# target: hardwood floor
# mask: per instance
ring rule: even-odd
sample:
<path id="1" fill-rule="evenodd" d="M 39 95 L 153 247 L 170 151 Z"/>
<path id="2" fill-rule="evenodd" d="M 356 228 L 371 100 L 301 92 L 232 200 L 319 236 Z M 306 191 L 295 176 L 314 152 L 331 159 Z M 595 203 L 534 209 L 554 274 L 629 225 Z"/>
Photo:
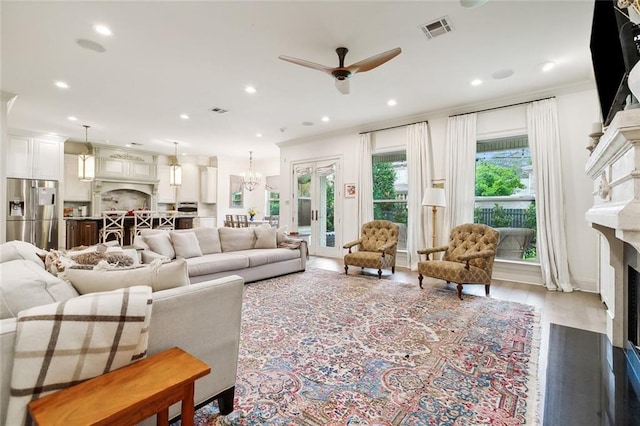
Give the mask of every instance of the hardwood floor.
<path id="1" fill-rule="evenodd" d="M 541 417 L 544 410 L 547 364 L 549 350 L 550 324 L 555 324 L 600 333 L 606 333 L 606 309 L 598 294 L 579 292 L 566 293 L 548 290 L 544 287 L 504 281 L 494 281 L 491 286 L 490 298 L 511 301 L 536 306 L 541 314 L 541 336 L 538 375 L 539 399 Z M 344 272 L 344 266 L 341 259 L 325 258 L 312 256 L 307 263 L 308 267 Z M 416 290 L 420 291 L 418 284 L 417 272 L 397 267 L 394 275 L 389 271 L 383 271 L 382 279 L 412 283 L 416 284 Z M 441 288 L 450 288 L 455 297 L 455 284 L 448 285 L 443 281 L 424 277 L 423 283 L 425 287 L 429 286 Z M 483 285 L 465 285 L 463 291 L 463 295 L 473 295 L 485 297 Z M 373 270 L 363 270 L 363 274 L 368 276 L 377 277 L 377 272 Z M 361 268 L 350 267 L 349 274 L 357 275 L 361 273 Z"/>

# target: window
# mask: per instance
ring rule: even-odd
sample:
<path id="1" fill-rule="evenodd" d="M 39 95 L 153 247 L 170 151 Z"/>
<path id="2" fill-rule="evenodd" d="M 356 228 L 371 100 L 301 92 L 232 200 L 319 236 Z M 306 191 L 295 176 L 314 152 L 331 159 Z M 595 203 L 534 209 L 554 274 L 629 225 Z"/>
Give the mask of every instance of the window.
<path id="1" fill-rule="evenodd" d="M 500 231 L 500 238 L 496 258 L 500 259 L 521 260 L 537 262 L 536 245 L 536 208 L 533 170 L 527 135 L 515 137 L 478 141 L 476 154 L 474 222 L 486 224 Z"/>
<path id="2" fill-rule="evenodd" d="M 375 154 L 372 157 L 373 171 L 373 203 L 374 219 L 379 220 L 388 220 L 397 224 L 400 228 L 398 246 L 398 250 L 406 250 L 407 204 L 408 183 L 406 153 L 405 151 L 391 153 Z"/>
<path id="3" fill-rule="evenodd" d="M 266 183 L 265 187 L 267 195 L 267 210 L 266 216 L 279 216 L 279 211 L 280 201 L 278 185 L 279 181 L 279 176 L 266 176 Z"/>

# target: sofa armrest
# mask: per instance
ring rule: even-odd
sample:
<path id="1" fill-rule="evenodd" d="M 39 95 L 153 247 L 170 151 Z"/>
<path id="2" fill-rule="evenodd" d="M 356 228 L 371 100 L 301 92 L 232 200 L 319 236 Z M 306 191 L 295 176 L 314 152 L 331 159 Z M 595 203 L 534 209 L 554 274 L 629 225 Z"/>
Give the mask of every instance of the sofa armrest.
<path id="1" fill-rule="evenodd" d="M 458 257 L 457 259 L 461 261 L 466 262 L 473 259 L 488 257 L 492 257 L 495 256 L 495 252 L 492 250 L 483 250 L 481 251 L 475 252 L 459 256 Z"/>
<path id="2" fill-rule="evenodd" d="M 153 304 L 149 335 L 148 353 L 152 354 L 176 346 L 197 357 L 213 368 L 210 374 L 196 381 L 195 403 L 198 404 L 235 385 L 237 368 L 244 280 L 235 274 L 227 277 L 156 292 L 153 293 Z M 179 404 L 172 406 L 170 417 L 178 412 Z"/>
<path id="3" fill-rule="evenodd" d="M 360 239 L 349 242 L 343 245 L 343 248 L 346 249 L 350 249 L 354 246 L 361 244 L 362 240 L 362 238 L 360 238 Z"/>
<path id="4" fill-rule="evenodd" d="M 442 246 L 436 247 L 423 249 L 421 250 L 417 250 L 417 255 L 422 255 L 422 254 L 426 255 L 426 258 L 427 262 L 429 259 L 429 255 L 433 253 L 445 251 L 449 248 L 448 245 L 444 245 L 446 246 Z"/>
<path id="5" fill-rule="evenodd" d="M 16 337 L 17 318 L 7 318 L 0 320 L 0 410 L 0 425 L 5 425 L 10 392 L 11 379 L 13 366 L 15 337 Z"/>
<path id="6" fill-rule="evenodd" d="M 393 248 L 397 245 L 397 241 L 393 241 L 385 244 L 377 248 L 377 251 L 380 252 L 385 253 L 389 250 Z"/>

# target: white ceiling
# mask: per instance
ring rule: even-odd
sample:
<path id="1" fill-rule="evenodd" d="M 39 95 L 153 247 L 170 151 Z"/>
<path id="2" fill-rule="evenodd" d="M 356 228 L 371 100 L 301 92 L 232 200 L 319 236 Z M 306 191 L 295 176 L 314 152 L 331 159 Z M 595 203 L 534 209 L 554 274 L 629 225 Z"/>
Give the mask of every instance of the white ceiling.
<path id="1" fill-rule="evenodd" d="M 393 123 L 434 112 L 467 112 L 477 106 L 501 105 L 515 99 L 528 100 L 577 86 L 594 87 L 589 48 L 593 1 L 490 1 L 479 8 L 462 8 L 458 1 L 315 2 L 301 1 L 275 2 L 170 2 L 150 1 L 128 2 L 16 2 L 2 0 L 1 89 L 19 95 L 9 115 L 8 127 L 61 134 L 77 141 L 85 141 L 83 124 L 90 124 L 89 141 L 121 146 L 136 141 L 142 149 L 171 155 L 174 141 L 179 141 L 179 151 L 194 155 L 247 156 L 252 149 L 257 157 L 278 157 L 279 150 L 275 143 L 350 128 L 369 131 L 382 123 Z M 278 55 L 287 55 L 330 66 L 339 65 L 335 47 L 348 47 L 347 65 L 399 46 L 401 55 L 371 71 L 352 76 L 350 95 L 341 95 L 328 74 L 279 60 Z M 447 15 L 455 31 L 427 41 L 418 26 Z M 79 47 L 77 39 L 89 39 L 106 47 L 104 54 Z M 91 27 L 98 23 L 109 25 L 114 34 L 108 38 L 95 33 Z M 511 68 L 515 73 L 508 79 L 492 79 L 493 72 Z M 539 69 L 546 60 L 557 64 L 552 72 L 542 73 Z M 213 106 L 230 110 L 221 116 L 209 111 Z M 59 79 L 71 86 L 64 91 L 53 85 Z M 253 96 L 243 90 L 249 84 L 258 90 Z M 472 88 L 470 81 L 479 78 L 485 82 Z M 386 106 L 390 98 L 398 100 L 395 107 Z M 322 115 L 331 117 L 328 123 L 321 122 Z M 68 121 L 67 116 L 77 116 L 78 122 Z M 187 113 L 191 119 L 183 120 L 178 115 Z"/>

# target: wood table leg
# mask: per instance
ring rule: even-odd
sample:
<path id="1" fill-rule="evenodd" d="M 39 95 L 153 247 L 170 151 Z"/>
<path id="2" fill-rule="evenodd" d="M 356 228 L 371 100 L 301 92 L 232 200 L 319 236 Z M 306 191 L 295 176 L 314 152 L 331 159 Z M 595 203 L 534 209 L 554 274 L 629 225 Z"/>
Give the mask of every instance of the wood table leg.
<path id="1" fill-rule="evenodd" d="M 160 410 L 156 415 L 156 422 L 157 426 L 168 426 L 169 422 L 169 420 L 168 407 L 165 408 Z"/>
<path id="2" fill-rule="evenodd" d="M 185 385 L 184 395 L 184 399 L 182 400 L 181 415 L 181 426 L 193 426 L 194 422 L 194 382 Z"/>

